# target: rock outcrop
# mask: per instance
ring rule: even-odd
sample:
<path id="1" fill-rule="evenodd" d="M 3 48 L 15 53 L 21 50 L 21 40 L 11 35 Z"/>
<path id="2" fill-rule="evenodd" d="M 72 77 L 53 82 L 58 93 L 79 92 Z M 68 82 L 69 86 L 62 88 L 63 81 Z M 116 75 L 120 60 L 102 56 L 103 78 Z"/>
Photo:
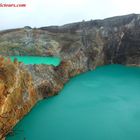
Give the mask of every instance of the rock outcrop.
<path id="1" fill-rule="evenodd" d="M 58 94 L 58 93 L 63 87 L 66 82 L 72 77 L 83 72 L 94 69 L 99 65 L 112 64 L 119 64 L 140 66 L 140 15 L 134 14 L 125 16 L 117 17 L 100 20 L 96 20 L 85 22 L 86 21 L 66 25 L 62 26 L 56 26 L 44 27 L 37 29 L 33 29 L 28 26 L 22 29 L 9 30 L 0 32 L 0 54 L 4 56 L 17 55 L 51 56 L 56 56 L 60 57 L 62 61 L 60 65 L 56 67 L 52 66 L 44 65 L 25 65 L 16 61 L 13 63 L 9 60 L 5 60 L 2 56 L 0 63 L 0 138 L 4 137 L 7 133 L 11 131 L 13 127 L 24 115 L 28 113 L 35 103 L 41 99 Z"/>
<path id="2" fill-rule="evenodd" d="M 5 59 L 7 58 L 0 57 L 0 138 L 4 137 L 8 132 L 12 130 L 12 128 L 24 115 L 28 113 L 31 107 L 35 104 L 38 99 L 38 96 L 34 88 L 32 77 L 28 72 L 27 70 L 23 68 L 21 63 L 20 63 L 15 60 L 14 63 L 9 60 L 11 59 Z"/>

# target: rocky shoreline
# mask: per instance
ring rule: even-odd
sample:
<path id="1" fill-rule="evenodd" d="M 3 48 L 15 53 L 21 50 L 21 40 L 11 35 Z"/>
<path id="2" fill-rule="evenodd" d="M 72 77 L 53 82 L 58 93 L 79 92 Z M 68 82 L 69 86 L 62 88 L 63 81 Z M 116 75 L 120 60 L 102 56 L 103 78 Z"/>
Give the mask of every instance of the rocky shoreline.
<path id="1" fill-rule="evenodd" d="M 97 66 L 109 64 L 120 64 L 132 66 L 140 66 L 140 15 L 134 14 L 129 15 L 110 18 L 102 20 L 98 20 L 86 21 L 64 25 L 65 26 L 54 26 L 38 28 L 38 29 L 29 27 L 27 26 L 23 28 L 4 31 L 0 31 L 0 54 L 2 55 L 0 58 L 0 139 L 4 138 L 8 133 L 12 133 L 12 129 L 17 123 L 20 120 L 24 117 L 39 100 L 52 96 L 57 95 L 59 91 L 63 88 L 64 84 L 72 77 L 78 74 L 91 70 L 95 69 Z M 25 65 L 21 63 L 16 60 L 12 62 L 8 59 L 6 59 L 2 56 L 10 56 L 13 55 L 19 55 L 26 56 L 30 55 L 37 56 L 56 56 L 60 57 L 62 61 L 60 65 L 56 67 L 49 65 Z"/>

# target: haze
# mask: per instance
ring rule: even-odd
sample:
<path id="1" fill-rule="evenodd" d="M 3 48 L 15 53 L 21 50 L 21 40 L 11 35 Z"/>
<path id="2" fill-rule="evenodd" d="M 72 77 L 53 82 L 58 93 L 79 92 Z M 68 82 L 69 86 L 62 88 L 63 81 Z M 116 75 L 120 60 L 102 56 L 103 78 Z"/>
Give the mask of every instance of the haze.
<path id="1" fill-rule="evenodd" d="M 27 8 L 4 8 L 0 7 L 0 30 L 12 28 L 17 28 L 26 26 L 37 27 L 53 25 L 61 25 L 69 23 L 74 22 L 85 20 L 98 19 L 103 19 L 109 17 L 128 14 L 133 13 L 140 13 L 140 7 L 139 9 L 140 1 L 138 0 L 1 0 L 0 4 L 1 3 L 7 3 L 5 4 L 11 3 L 15 3 L 15 4 L 19 3 L 23 3 L 27 4 Z"/>

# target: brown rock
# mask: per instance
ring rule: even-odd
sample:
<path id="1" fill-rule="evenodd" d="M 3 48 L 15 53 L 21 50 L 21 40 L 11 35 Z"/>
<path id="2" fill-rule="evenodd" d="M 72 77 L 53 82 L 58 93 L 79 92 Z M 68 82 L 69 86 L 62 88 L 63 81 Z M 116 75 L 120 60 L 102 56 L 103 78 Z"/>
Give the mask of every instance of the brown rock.
<path id="1" fill-rule="evenodd" d="M 140 66 L 140 20 L 140 15 L 133 14 L 125 16 L 110 18 L 108 19 L 85 22 L 69 24 L 59 27 L 57 26 L 45 27 L 38 29 L 30 29 L 26 32 L 25 28 L 21 29 L 11 30 L 0 32 L 0 54 L 5 55 L 31 55 L 48 56 L 46 55 L 55 56 L 59 56 L 62 60 L 61 64 L 57 67 L 45 65 L 25 65 L 14 59 L 14 64 L 0 55 L 0 139 L 4 138 L 6 134 L 11 131 L 18 121 L 22 119 L 30 110 L 35 104 L 35 103 L 41 99 L 51 97 L 49 96 L 57 95 L 59 91 L 63 88 L 64 84 L 72 77 L 83 72 L 94 69 L 99 65 L 110 64 L 114 63 L 119 64 L 131 65 Z"/>

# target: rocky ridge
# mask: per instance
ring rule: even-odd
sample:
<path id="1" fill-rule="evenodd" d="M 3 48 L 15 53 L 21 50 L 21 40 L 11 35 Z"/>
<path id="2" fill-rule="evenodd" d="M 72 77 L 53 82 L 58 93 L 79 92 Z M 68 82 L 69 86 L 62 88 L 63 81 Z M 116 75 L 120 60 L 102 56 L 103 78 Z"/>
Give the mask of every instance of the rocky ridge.
<path id="1" fill-rule="evenodd" d="M 63 87 L 66 82 L 72 77 L 83 72 L 94 69 L 98 66 L 108 64 L 121 64 L 135 66 L 140 66 L 140 15 L 134 14 L 129 15 L 110 18 L 102 20 L 96 20 L 86 21 L 60 26 L 56 26 L 44 27 L 36 29 L 33 29 L 27 26 L 25 28 L 9 30 L 0 32 L 0 54 L 4 56 L 17 55 L 51 56 L 56 56 L 60 57 L 62 61 L 60 65 L 56 67 L 52 66 L 44 65 L 25 65 L 16 61 L 13 63 L 8 59 L 1 57 L 0 68 L 0 128 L 0 137 L 2 138 L 11 131 L 13 127 L 24 115 L 28 113 L 35 103 L 41 99 L 58 94 L 58 93 Z"/>

